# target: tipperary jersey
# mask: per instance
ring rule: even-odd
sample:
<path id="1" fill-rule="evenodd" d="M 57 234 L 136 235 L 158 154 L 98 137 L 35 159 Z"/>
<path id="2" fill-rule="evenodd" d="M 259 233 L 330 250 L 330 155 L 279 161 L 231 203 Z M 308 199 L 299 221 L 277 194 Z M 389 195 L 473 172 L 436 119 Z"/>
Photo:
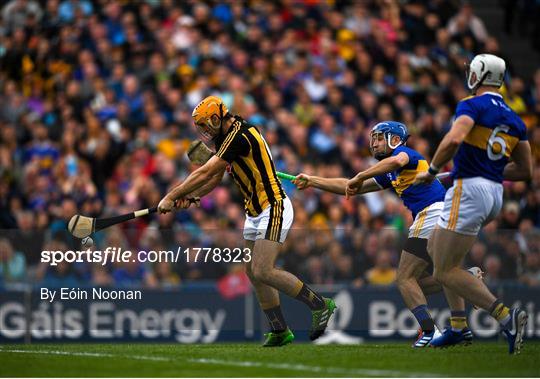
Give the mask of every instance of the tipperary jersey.
<path id="1" fill-rule="evenodd" d="M 393 150 L 392 156 L 395 156 L 402 152 L 406 153 L 409 158 L 409 162 L 404 166 L 395 171 L 374 177 L 375 180 L 381 188 L 392 188 L 397 195 L 401 198 L 405 205 L 412 213 L 414 219 L 420 211 L 434 203 L 443 201 L 446 192 L 439 180 L 434 180 L 430 185 L 412 185 L 417 174 L 428 170 L 429 166 L 424 157 L 414 150 L 405 146 L 400 146 Z"/>
<path id="2" fill-rule="evenodd" d="M 527 139 L 527 133 L 526 126 L 516 113 L 511 110 L 504 102 L 502 96 L 496 93 L 488 92 L 479 96 L 471 97 L 463 100 L 458 104 L 455 117 L 466 115 L 473 119 L 475 124 L 459 148 L 454 158 L 454 168 L 452 172 L 453 178 L 483 177 L 496 182 L 503 182 L 503 169 L 508 162 L 513 150 L 519 142 Z"/>
<path id="3" fill-rule="evenodd" d="M 225 135 L 218 136 L 215 141 L 217 151 L 216 155 L 231 164 L 230 172 L 235 182 L 243 195 L 246 213 L 250 216 L 258 216 L 267 206 L 276 204 L 287 197 L 277 177 L 275 167 L 267 144 L 257 128 L 236 115 L 235 120 Z"/>

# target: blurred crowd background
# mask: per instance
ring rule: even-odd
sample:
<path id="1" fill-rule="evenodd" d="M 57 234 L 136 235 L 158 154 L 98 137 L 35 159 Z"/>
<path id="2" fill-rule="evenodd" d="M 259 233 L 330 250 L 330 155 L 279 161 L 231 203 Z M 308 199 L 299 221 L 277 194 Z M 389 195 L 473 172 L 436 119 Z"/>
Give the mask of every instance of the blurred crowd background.
<path id="1" fill-rule="evenodd" d="M 197 137 L 190 117 L 193 107 L 208 94 L 220 95 L 231 110 L 260 127 L 271 148 L 278 170 L 347 178 L 373 164 L 368 147 L 368 131 L 377 121 L 393 119 L 406 123 L 412 135 L 408 143 L 429 159 L 450 126 L 457 101 L 467 96 L 463 64 L 482 51 L 505 57 L 509 69 L 503 92 L 506 101 L 526 122 L 535 160 L 534 177 L 530 183 L 505 183 L 505 204 L 499 218 L 484 229 L 465 264 L 483 267 L 489 285 L 509 281 L 532 286 L 540 286 L 540 68 L 530 77 L 514 71 L 512 57 L 506 57 L 470 4 L 451 0 L 400 1 L 392 0 L 322 1 L 313 0 L 249 1 L 200 1 L 10 0 L 1 9 L 0 44 L 0 288 L 23 282 L 49 286 L 107 285 L 170 288 L 205 280 L 223 280 L 242 271 L 240 265 L 180 262 L 152 264 L 40 264 L 40 250 L 80 249 L 80 242 L 67 235 L 66 223 L 75 212 L 91 216 L 113 215 L 155 205 L 165 192 L 194 169 L 184 154 L 190 141 Z M 392 285 L 411 216 L 395 195 L 387 191 L 347 200 L 343 197 L 314 190 L 297 191 L 291 183 L 283 183 L 295 209 L 295 221 L 278 264 L 314 284 Z M 243 209 L 240 195 L 227 174 L 221 186 L 204 198 L 199 209 L 136 220 L 95 235 L 96 250 L 115 245 L 124 249 L 175 250 L 179 247 L 242 246 Z M 540 11 L 538 1 L 519 1 L 515 11 L 522 37 L 537 43 L 538 25 L 530 20 Z M 500 1 L 493 6 L 509 7 L 509 1 Z M 507 15 L 509 31 L 515 20 Z"/>

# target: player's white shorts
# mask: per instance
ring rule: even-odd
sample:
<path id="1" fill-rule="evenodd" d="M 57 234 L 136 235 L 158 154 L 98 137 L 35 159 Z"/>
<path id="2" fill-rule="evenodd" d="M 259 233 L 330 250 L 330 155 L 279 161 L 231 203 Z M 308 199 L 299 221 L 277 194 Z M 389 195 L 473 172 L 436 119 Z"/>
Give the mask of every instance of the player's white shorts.
<path id="1" fill-rule="evenodd" d="M 294 219 L 294 213 L 291 201 L 287 197 L 266 208 L 256 217 L 246 216 L 243 235 L 245 240 L 254 241 L 258 239 L 265 239 L 282 243 L 284 242 Z"/>
<path id="2" fill-rule="evenodd" d="M 446 193 L 444 204 L 444 208 L 438 221 L 438 225 L 442 228 L 462 234 L 471 235 L 477 235 L 483 225 L 487 224 L 495 218 L 501 210 L 503 201 L 503 188 L 502 184 L 487 179 L 482 177 L 476 177 L 472 178 L 464 178 L 454 180 L 454 184 Z"/>
<path id="3" fill-rule="evenodd" d="M 444 205 L 444 201 L 434 203 L 420 211 L 416 216 L 413 223 L 409 229 L 409 238 L 417 238 L 428 239 L 435 228 L 436 225 L 439 218 Z"/>

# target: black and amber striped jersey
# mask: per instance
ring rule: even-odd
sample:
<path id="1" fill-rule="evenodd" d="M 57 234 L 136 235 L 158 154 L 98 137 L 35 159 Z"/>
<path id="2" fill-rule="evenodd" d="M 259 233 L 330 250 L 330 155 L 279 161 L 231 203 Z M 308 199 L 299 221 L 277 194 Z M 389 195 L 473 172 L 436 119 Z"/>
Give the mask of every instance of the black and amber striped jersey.
<path id="1" fill-rule="evenodd" d="M 215 140 L 217 156 L 230 163 L 232 177 L 243 195 L 246 213 L 250 216 L 257 216 L 267 207 L 275 204 L 287 197 L 277 177 L 273 160 L 268 146 L 262 135 L 255 126 L 250 124 L 238 116 L 235 116 L 235 120 L 225 135 L 218 136 Z"/>

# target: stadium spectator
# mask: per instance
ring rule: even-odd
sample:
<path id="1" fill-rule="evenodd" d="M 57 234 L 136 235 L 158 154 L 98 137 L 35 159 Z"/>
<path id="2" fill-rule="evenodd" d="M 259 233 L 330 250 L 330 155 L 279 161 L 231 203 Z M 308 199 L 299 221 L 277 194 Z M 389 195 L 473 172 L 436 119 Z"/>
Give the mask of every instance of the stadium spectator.
<path id="1" fill-rule="evenodd" d="M 540 253 L 531 253 L 526 256 L 526 264 L 525 273 L 520 277 L 520 281 L 525 284 L 531 286 L 540 286 Z"/>
<path id="2" fill-rule="evenodd" d="M 35 273 L 35 285 L 40 286 L 54 288 L 59 288 L 63 287 L 76 288 L 81 286 L 84 284 L 78 276 L 72 264 L 69 263 L 63 260 L 55 265 L 51 265 L 45 262 L 40 263 Z M 64 251 L 68 250 L 67 245 L 63 242 L 52 240 L 44 245 L 44 250 L 51 251 Z"/>
<path id="3" fill-rule="evenodd" d="M 6 3 L 2 9 L 2 18 L 8 32 L 11 32 L 18 28 L 33 27 L 37 26 L 43 15 L 43 10 L 37 1 L 29 0 L 12 0 Z"/>
<path id="4" fill-rule="evenodd" d="M 475 15 L 472 5 L 468 2 L 465 2 L 462 6 L 457 15 L 456 15 L 448 22 L 448 30 L 452 36 L 465 36 L 468 32 L 472 34 L 476 41 L 484 43 L 488 37 L 488 33 L 482 20 Z"/>
<path id="5" fill-rule="evenodd" d="M 5 284 L 6 283 L 23 282 L 26 278 L 26 260 L 24 254 L 18 251 L 15 251 L 10 241 L 5 238 L 0 238 L 0 276 Z"/>
<path id="6" fill-rule="evenodd" d="M 112 275 L 115 285 L 121 287 L 127 287 L 134 288 L 138 287 L 153 288 L 157 287 L 157 282 L 154 273 L 150 272 L 144 265 L 136 261 L 130 261 L 124 263 L 118 264 L 116 268 L 112 270 Z"/>
<path id="7" fill-rule="evenodd" d="M 171 263 L 164 261 L 160 262 L 157 262 L 154 267 L 154 271 L 156 279 L 158 283 L 159 288 L 163 288 L 164 289 L 177 287 L 180 283 L 180 278 L 177 274 L 173 272 L 171 267 Z"/>
<path id="8" fill-rule="evenodd" d="M 381 250 L 377 255 L 375 265 L 373 268 L 367 271 L 366 276 L 367 282 L 372 285 L 381 286 L 386 286 L 395 283 L 397 273 L 395 267 L 392 267 L 392 257 L 391 253 L 387 250 Z"/>
<path id="9" fill-rule="evenodd" d="M 502 265 L 501 261 L 499 257 L 495 255 L 488 255 L 484 261 L 483 267 L 485 267 L 484 280 L 489 287 L 491 285 L 494 286 L 500 283 L 501 277 L 501 269 Z"/>

